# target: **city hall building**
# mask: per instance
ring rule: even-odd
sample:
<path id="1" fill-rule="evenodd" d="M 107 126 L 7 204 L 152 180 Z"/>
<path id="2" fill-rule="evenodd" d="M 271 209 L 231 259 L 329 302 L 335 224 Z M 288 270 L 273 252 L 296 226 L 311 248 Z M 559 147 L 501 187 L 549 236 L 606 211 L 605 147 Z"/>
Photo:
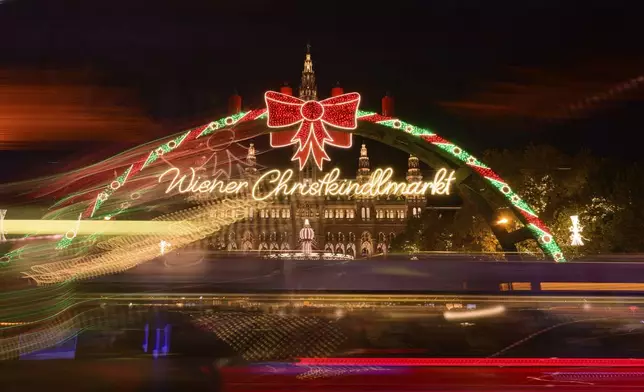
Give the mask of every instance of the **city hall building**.
<path id="1" fill-rule="evenodd" d="M 298 234 L 307 219 L 315 232 L 314 249 L 324 252 L 358 257 L 386 253 L 392 240 L 406 229 L 408 220 L 418 218 L 427 207 L 451 212 L 459 207 L 451 206 L 428 206 L 427 196 L 423 195 L 363 195 L 355 197 L 350 195 L 324 196 L 290 196 L 278 195 L 272 198 L 269 207 L 257 211 L 250 209 L 246 219 L 233 224 L 202 243 L 213 249 L 224 251 L 258 251 L 268 253 L 300 250 Z M 358 148 L 348 149 L 346 154 L 356 154 L 356 175 L 350 179 L 353 183 L 363 184 L 370 180 L 375 169 L 370 166 L 368 145 L 363 144 Z M 318 99 L 316 82 L 310 52 L 307 51 L 299 89 L 299 98 L 306 101 Z M 320 180 L 326 173 L 309 160 L 303 167 L 292 169 L 301 183 L 313 183 Z M 255 147 L 251 142 L 245 161 L 244 176 L 251 185 L 261 177 Z M 424 181 L 418 157 L 409 155 L 405 180 L 409 183 Z M 383 111 L 391 110 L 394 101 L 386 96 L 383 100 Z M 283 85 L 281 92 L 292 96 L 292 88 Z"/>

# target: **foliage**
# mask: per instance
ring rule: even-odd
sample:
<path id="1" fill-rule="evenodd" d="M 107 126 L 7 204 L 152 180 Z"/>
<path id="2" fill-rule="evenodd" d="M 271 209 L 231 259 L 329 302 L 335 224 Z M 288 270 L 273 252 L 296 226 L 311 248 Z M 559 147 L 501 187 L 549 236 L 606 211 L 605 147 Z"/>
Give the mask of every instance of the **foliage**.
<path id="1" fill-rule="evenodd" d="M 485 152 L 483 160 L 498 172 L 534 209 L 539 216 L 551 229 L 569 259 L 573 259 L 591 254 L 619 252 L 644 252 L 644 197 L 644 172 L 641 167 L 635 166 L 628 167 L 614 162 L 594 158 L 585 150 L 571 156 L 563 153 L 550 146 L 530 146 L 522 151 L 494 150 Z M 502 250 L 489 226 L 476 210 L 475 204 L 465 199 L 460 211 L 447 217 L 445 213 L 428 212 L 419 219 L 411 219 L 397 246 L 402 249 L 403 244 L 412 244 L 424 250 L 452 250 L 474 252 L 494 252 Z M 578 215 L 583 231 L 584 246 L 577 247 L 570 246 L 571 215 Z M 520 251 L 542 255 L 535 241 L 525 241 L 517 246 Z M 521 227 L 516 218 L 508 225 L 508 229 L 517 229 Z"/>

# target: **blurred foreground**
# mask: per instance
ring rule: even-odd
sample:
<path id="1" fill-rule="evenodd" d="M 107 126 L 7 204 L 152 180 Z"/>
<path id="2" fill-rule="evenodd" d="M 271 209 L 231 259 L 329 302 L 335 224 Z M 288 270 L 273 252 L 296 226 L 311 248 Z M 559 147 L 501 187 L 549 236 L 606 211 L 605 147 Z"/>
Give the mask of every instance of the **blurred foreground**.
<path id="1" fill-rule="evenodd" d="M 549 386 L 561 390 L 636 390 L 644 381 L 644 349 L 640 343 L 644 335 L 644 297 L 504 296 L 420 295 L 228 294 L 149 293 L 129 294 L 80 294 L 70 285 L 64 301 L 57 300 L 59 307 L 33 314 L 23 291 L 21 308 L 12 308 L 13 321 L 3 323 L 0 353 L 6 360 L 2 365 L 3 390 L 12 391 L 63 387 L 68 390 L 219 390 L 223 391 L 330 390 L 338 391 L 463 390 L 532 390 Z M 36 302 L 40 289 L 32 289 L 31 300 Z M 62 288 L 49 288 L 52 299 Z"/>

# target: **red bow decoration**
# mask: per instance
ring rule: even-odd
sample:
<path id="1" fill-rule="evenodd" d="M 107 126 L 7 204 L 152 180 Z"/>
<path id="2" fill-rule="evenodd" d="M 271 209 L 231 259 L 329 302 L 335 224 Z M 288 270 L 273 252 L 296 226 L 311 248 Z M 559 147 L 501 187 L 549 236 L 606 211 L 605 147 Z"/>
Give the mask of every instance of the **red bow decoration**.
<path id="1" fill-rule="evenodd" d="M 361 96 L 357 93 L 349 93 L 333 97 L 320 101 L 305 101 L 295 97 L 268 90 L 265 95 L 268 117 L 267 123 L 269 128 L 278 128 L 291 126 L 300 123 L 299 129 L 295 131 L 275 132 L 270 134 L 271 146 L 275 148 L 298 144 L 298 149 L 291 160 L 299 160 L 301 170 L 311 154 L 320 170 L 324 160 L 330 160 L 325 150 L 326 143 L 335 147 L 350 148 L 352 144 L 352 134 L 338 131 L 327 130 L 325 124 L 336 128 L 352 130 L 357 128 L 357 119 L 356 115 Z"/>

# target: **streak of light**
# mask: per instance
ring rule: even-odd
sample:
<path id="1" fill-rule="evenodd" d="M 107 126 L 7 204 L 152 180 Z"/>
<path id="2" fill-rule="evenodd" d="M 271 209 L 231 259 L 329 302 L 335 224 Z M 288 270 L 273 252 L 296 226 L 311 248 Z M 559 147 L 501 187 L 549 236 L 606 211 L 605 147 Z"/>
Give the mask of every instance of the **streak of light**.
<path id="1" fill-rule="evenodd" d="M 500 305 L 491 308 L 467 311 L 448 311 L 444 312 L 445 319 L 450 321 L 474 319 L 488 317 L 496 316 L 500 315 L 504 313 L 506 309 L 504 306 Z"/>
<path id="2" fill-rule="evenodd" d="M 396 366 L 415 367 L 540 367 L 644 367 L 644 359 L 600 358 L 299 358 L 297 366 L 375 366 L 392 367 Z"/>
<path id="3" fill-rule="evenodd" d="M 444 295 L 440 294 L 424 295 L 388 294 L 331 294 L 327 293 L 321 294 L 300 294 L 296 293 L 282 294 L 260 294 L 246 293 L 242 294 L 205 292 L 197 293 L 155 292 L 154 294 L 146 293 L 104 293 L 88 294 L 76 293 L 80 297 L 100 298 L 107 296 L 113 299 L 124 300 L 132 300 L 176 298 L 184 297 L 193 299 L 201 297 L 208 299 L 216 299 L 225 298 L 231 300 L 249 299 L 258 300 L 274 300 L 336 302 L 336 301 L 410 303 L 421 302 L 444 303 L 464 302 L 471 303 L 517 303 L 521 304 L 550 303 L 560 303 L 572 305 L 582 305 L 587 302 L 587 297 L 556 296 L 550 295 L 531 296 L 483 295 Z M 602 296 L 592 296 L 592 304 L 599 306 L 603 304 L 641 304 L 644 300 L 643 296 L 624 297 Z"/>
<path id="4" fill-rule="evenodd" d="M 22 273 L 25 278 L 32 279 L 39 285 L 55 284 L 73 280 L 86 279 L 98 276 L 112 274 L 121 272 L 158 257 L 159 253 L 158 241 L 162 239 L 157 235 L 145 235 L 137 235 L 113 237 L 97 246 L 104 252 L 96 254 L 90 254 L 70 259 L 32 266 L 29 270 Z M 169 230 L 166 234 L 175 246 L 179 248 L 203 238 L 237 221 L 245 218 L 250 206 L 264 208 L 268 203 L 241 199 L 232 200 L 227 199 L 220 202 L 214 202 L 169 214 L 154 220 L 145 223 L 149 225 L 158 224 L 167 220 L 176 219 L 167 225 L 159 224 Z M 90 221 L 110 225 L 117 223 L 110 221 Z"/>
<path id="5" fill-rule="evenodd" d="M 21 238 L 7 239 L 3 241 L 0 241 L 1 242 L 21 242 L 25 241 L 44 240 L 55 240 L 60 239 L 64 236 L 61 234 L 55 234 L 57 235 L 36 236 L 25 237 Z"/>
<path id="6" fill-rule="evenodd" d="M 165 234 L 169 235 L 176 234 L 176 230 L 177 221 L 124 221 L 102 220 L 82 220 L 78 230 L 77 235 L 88 235 L 99 232 L 105 235 L 161 235 Z M 36 229 L 42 234 L 58 234 L 67 232 L 70 226 L 76 225 L 77 220 L 5 220 L 6 229 L 9 234 L 30 234 Z"/>

